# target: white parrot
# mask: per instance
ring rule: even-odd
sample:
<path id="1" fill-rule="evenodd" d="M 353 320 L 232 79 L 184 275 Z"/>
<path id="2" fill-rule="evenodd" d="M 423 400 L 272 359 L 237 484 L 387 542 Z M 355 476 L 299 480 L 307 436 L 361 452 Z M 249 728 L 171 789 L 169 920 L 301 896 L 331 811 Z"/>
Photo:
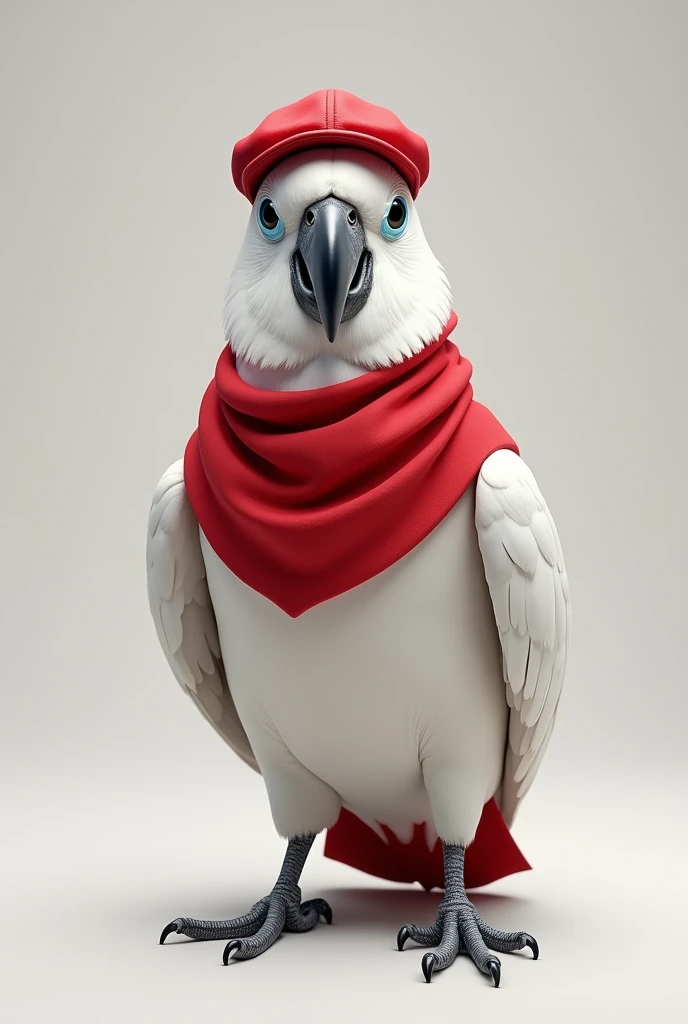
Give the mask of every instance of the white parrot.
<path id="1" fill-rule="evenodd" d="M 163 930 L 198 938 L 227 938 L 224 961 L 251 959 L 270 947 L 284 930 L 307 931 L 332 913 L 324 900 L 302 900 L 298 881 L 315 835 L 333 826 L 344 807 L 377 832 L 382 843 L 392 834 L 409 843 L 415 823 L 426 823 L 428 842 L 441 841 L 445 890 L 434 925 L 401 927 L 399 949 L 409 939 L 432 948 L 421 960 L 427 982 L 463 950 L 496 986 L 502 969 L 496 953 L 538 947 L 531 934 L 498 931 L 482 920 L 464 890 L 464 856 L 476 833 L 485 803 L 494 797 L 508 826 L 533 781 L 553 730 L 566 666 L 570 615 L 567 577 L 556 527 L 532 472 L 515 451 L 500 448 L 484 460 L 477 478 L 430 534 L 403 557 L 370 579 L 293 616 L 234 574 L 213 549 L 191 508 L 182 459 L 166 470 L 155 491 L 147 529 L 148 596 L 160 643 L 178 682 L 234 752 L 264 777 L 276 830 L 288 841 L 284 863 L 273 890 L 239 919 L 212 922 L 178 917 Z M 426 241 L 408 184 L 387 160 L 358 148 L 321 147 L 286 157 L 269 172 L 258 188 L 241 251 L 228 283 L 224 313 L 225 333 L 241 382 L 270 393 L 322 390 L 403 362 L 434 341 L 451 313 L 451 294 L 444 271 Z"/>

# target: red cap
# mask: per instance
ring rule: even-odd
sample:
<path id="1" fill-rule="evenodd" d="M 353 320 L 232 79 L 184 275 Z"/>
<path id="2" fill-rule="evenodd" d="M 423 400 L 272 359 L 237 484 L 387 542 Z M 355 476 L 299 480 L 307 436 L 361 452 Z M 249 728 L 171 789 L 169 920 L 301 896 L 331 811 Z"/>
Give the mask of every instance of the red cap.
<path id="1" fill-rule="evenodd" d="M 395 167 L 406 181 L 414 199 L 429 173 L 429 151 L 424 139 L 407 128 L 398 117 L 386 108 L 369 103 L 343 90 L 327 89 L 312 93 L 302 99 L 269 114 L 253 132 L 236 143 L 232 156 L 232 174 L 235 185 L 250 201 L 254 201 L 261 183 L 269 171 L 282 159 L 297 152 L 321 146 L 347 146 L 366 150 L 383 158 Z"/>

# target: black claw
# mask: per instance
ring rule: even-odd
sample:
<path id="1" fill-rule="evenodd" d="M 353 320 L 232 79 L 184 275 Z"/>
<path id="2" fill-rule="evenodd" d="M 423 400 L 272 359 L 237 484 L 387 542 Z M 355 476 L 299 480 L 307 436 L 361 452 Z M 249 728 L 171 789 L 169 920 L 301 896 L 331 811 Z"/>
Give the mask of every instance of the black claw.
<path id="1" fill-rule="evenodd" d="M 424 976 L 427 983 L 431 982 L 432 977 L 436 962 L 434 954 L 428 953 L 423 956 L 421 965 Z"/>
<path id="2" fill-rule="evenodd" d="M 488 961 L 488 969 L 494 983 L 495 988 L 499 987 L 501 976 L 501 966 L 499 961 L 493 958 Z"/>
<path id="3" fill-rule="evenodd" d="M 539 956 L 539 947 L 537 942 L 535 938 L 531 935 L 527 933 L 524 933 L 523 938 L 526 946 L 531 949 L 532 953 L 532 959 L 537 960 Z"/>
<path id="4" fill-rule="evenodd" d="M 241 943 L 239 939 L 234 939 L 227 943 L 223 953 L 223 961 L 224 965 L 228 965 L 229 959 L 232 952 L 241 948 Z"/>
<path id="5" fill-rule="evenodd" d="M 163 930 L 160 936 L 159 944 L 163 944 L 168 936 L 174 932 L 180 933 L 182 923 L 182 919 L 176 919 L 169 923 Z"/>
<path id="6" fill-rule="evenodd" d="M 323 899 L 313 899 L 305 902 L 301 904 L 301 912 L 304 913 L 310 909 L 314 909 L 319 916 L 322 916 L 328 925 L 332 923 L 333 917 L 332 909 L 327 901 Z"/>
<path id="7" fill-rule="evenodd" d="M 403 950 L 405 944 L 411 936 L 411 933 L 406 925 L 399 930 L 397 937 L 397 946 L 399 951 Z"/>

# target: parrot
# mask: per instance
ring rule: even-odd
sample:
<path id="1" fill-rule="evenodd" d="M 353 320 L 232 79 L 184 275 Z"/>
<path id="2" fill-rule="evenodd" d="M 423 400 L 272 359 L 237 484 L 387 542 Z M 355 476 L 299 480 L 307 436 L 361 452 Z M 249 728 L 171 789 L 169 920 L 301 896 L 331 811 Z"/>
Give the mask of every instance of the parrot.
<path id="1" fill-rule="evenodd" d="M 155 487 L 148 520 L 146 551 L 148 599 L 160 646 L 179 685 L 240 760 L 263 776 L 275 829 L 287 847 L 273 888 L 240 918 L 212 921 L 178 916 L 162 930 L 161 945 L 172 934 L 226 941 L 223 962 L 251 960 L 269 949 L 284 932 L 305 933 L 334 915 L 325 899 L 302 899 L 301 876 L 316 835 L 326 831 L 325 854 L 374 875 L 443 889 L 434 923 L 401 925 L 396 944 L 424 947 L 420 968 L 427 983 L 464 952 L 494 988 L 502 978 L 500 954 L 527 949 L 537 959 L 539 944 L 528 931 L 505 932 L 482 920 L 466 889 L 529 867 L 509 829 L 546 752 L 558 712 L 569 648 L 570 588 L 557 528 L 533 473 L 504 429 L 472 396 L 471 366 L 450 336 L 457 324 L 448 277 L 424 235 L 415 199 L 428 171 L 427 143 L 389 111 L 340 90 L 321 90 L 272 114 L 233 149 L 233 175 L 251 205 L 246 231 L 225 291 L 222 353 L 200 408 L 198 429 Z"/>

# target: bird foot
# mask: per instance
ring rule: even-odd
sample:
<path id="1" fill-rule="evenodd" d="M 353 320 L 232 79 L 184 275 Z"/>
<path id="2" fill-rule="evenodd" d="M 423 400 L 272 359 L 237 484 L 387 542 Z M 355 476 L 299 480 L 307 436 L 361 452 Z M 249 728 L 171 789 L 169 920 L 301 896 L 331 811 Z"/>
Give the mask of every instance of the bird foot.
<path id="1" fill-rule="evenodd" d="M 437 948 L 423 956 L 421 966 L 426 982 L 430 982 L 435 971 L 444 969 L 452 964 L 459 953 L 465 953 L 470 957 L 481 972 L 490 977 L 495 987 L 499 987 L 501 976 L 501 962 L 492 951 L 507 953 L 529 947 L 535 960 L 539 957 L 539 949 L 536 940 L 527 932 L 506 932 L 495 929 L 482 920 L 472 903 L 465 897 L 445 897 L 440 904 L 435 925 L 431 927 L 421 927 L 411 924 L 401 927 L 397 937 L 398 950 L 402 950 L 409 938 L 422 946 L 433 946 Z"/>
<path id="2" fill-rule="evenodd" d="M 311 930 L 322 916 L 328 924 L 332 922 L 332 912 L 328 903 L 320 898 L 301 902 L 301 892 L 299 886 L 280 882 L 270 894 L 259 901 L 244 916 L 221 921 L 208 921 L 189 918 L 178 918 L 169 923 L 163 930 L 160 937 L 160 945 L 172 933 L 182 934 L 198 940 L 229 939 L 223 954 L 223 961 L 226 965 L 230 959 L 244 960 L 256 957 L 269 948 L 284 931 L 303 932 Z"/>

